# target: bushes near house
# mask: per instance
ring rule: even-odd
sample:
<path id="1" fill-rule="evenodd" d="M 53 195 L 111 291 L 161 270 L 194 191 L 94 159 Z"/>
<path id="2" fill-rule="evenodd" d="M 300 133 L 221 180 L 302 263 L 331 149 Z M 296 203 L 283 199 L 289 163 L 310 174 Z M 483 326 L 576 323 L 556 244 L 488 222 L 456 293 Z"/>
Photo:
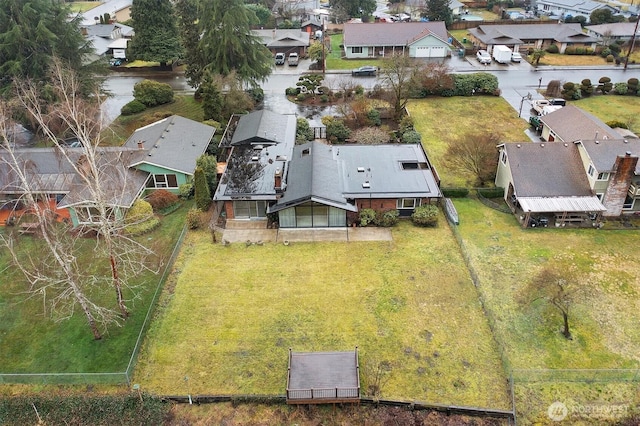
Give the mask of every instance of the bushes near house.
<path id="1" fill-rule="evenodd" d="M 549 53 L 555 54 L 559 53 L 559 49 L 557 45 L 553 44 L 552 44 L 545 50 Z"/>
<path id="2" fill-rule="evenodd" d="M 343 120 L 340 120 L 330 116 L 326 116 L 322 118 L 322 120 L 326 127 L 326 137 L 330 142 L 335 144 L 344 143 L 351 133 L 351 131 L 345 124 Z"/>
<path id="3" fill-rule="evenodd" d="M 296 144 L 302 144 L 314 140 L 314 133 L 309 124 L 308 120 L 304 118 L 300 117 L 301 118 L 297 118 L 296 125 Z"/>
<path id="4" fill-rule="evenodd" d="M 193 208 L 188 211 L 185 219 L 188 229 L 194 230 L 200 228 L 202 225 L 202 211 L 197 208 Z"/>
<path id="5" fill-rule="evenodd" d="M 180 184 L 179 189 L 180 198 L 187 200 L 188 199 L 192 198 L 194 194 L 194 187 L 193 183 L 189 182 L 189 183 Z"/>
<path id="6" fill-rule="evenodd" d="M 401 137 L 402 142 L 408 144 L 417 144 L 421 143 L 421 134 L 414 130 L 410 130 L 405 132 L 404 132 Z"/>
<path id="7" fill-rule="evenodd" d="M 634 95 L 638 94 L 640 87 L 640 80 L 637 78 L 630 78 L 627 82 L 628 92 L 630 95 Z"/>
<path id="8" fill-rule="evenodd" d="M 468 196 L 469 192 L 470 191 L 466 188 L 442 188 L 442 192 L 444 197 L 449 198 L 464 198 Z"/>
<path id="9" fill-rule="evenodd" d="M 382 227 L 392 227 L 398 224 L 399 218 L 399 212 L 396 210 L 390 210 L 382 212 L 377 212 L 375 222 L 376 225 Z"/>
<path id="10" fill-rule="evenodd" d="M 125 116 L 139 113 L 145 110 L 146 106 L 141 102 L 135 99 L 125 104 L 121 109 L 121 114 Z"/>
<path id="11" fill-rule="evenodd" d="M 597 88 L 602 94 L 606 94 L 610 92 L 613 88 L 613 85 L 610 78 L 605 76 L 599 79 L 599 84 Z"/>
<path id="12" fill-rule="evenodd" d="M 424 205 L 416 208 L 414 212 L 411 216 L 411 219 L 414 224 L 418 226 L 429 227 L 433 227 L 437 226 L 438 221 L 439 211 L 438 207 L 434 205 Z"/>
<path id="13" fill-rule="evenodd" d="M 607 125 L 612 128 L 617 128 L 628 129 L 628 125 L 618 120 L 614 120 L 606 122 Z"/>
<path id="14" fill-rule="evenodd" d="M 130 235 L 139 235 L 150 231 L 156 228 L 160 223 L 159 219 L 154 215 L 152 205 L 144 200 L 140 199 L 136 201 L 128 211 L 125 218 L 126 230 Z"/>
<path id="15" fill-rule="evenodd" d="M 159 82 L 151 80 L 144 80 L 134 85 L 134 99 L 149 107 L 165 104 L 172 102 L 174 95 L 173 90 L 169 84 Z"/>
<path id="16" fill-rule="evenodd" d="M 477 189 L 477 193 L 482 196 L 486 198 L 502 198 L 504 194 L 504 188 L 498 187 L 495 187 L 491 188 L 481 188 Z"/>
<path id="17" fill-rule="evenodd" d="M 614 93 L 618 95 L 626 95 L 628 92 L 628 87 L 627 83 L 623 82 L 619 82 L 621 83 L 615 83 L 614 88 Z"/>
<path id="18" fill-rule="evenodd" d="M 368 226 L 372 224 L 375 224 L 377 214 L 375 210 L 366 208 L 359 211 L 359 218 L 360 226 L 364 226 L 362 227 Z"/>
<path id="19" fill-rule="evenodd" d="M 160 189 L 153 191 L 150 195 L 146 197 L 146 201 L 150 203 L 154 212 L 165 210 L 179 202 L 179 197 L 176 195 L 165 189 Z"/>

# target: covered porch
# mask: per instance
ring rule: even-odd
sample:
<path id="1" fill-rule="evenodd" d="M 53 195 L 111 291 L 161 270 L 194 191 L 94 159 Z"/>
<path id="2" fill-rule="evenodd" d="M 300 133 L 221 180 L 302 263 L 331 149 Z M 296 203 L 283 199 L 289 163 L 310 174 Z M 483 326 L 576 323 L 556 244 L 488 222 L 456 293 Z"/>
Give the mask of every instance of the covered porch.
<path id="1" fill-rule="evenodd" d="M 512 208 L 523 228 L 532 227 L 600 227 L 602 220 L 602 213 L 607 210 L 596 196 L 586 197 L 518 197 L 512 196 L 510 200 Z"/>

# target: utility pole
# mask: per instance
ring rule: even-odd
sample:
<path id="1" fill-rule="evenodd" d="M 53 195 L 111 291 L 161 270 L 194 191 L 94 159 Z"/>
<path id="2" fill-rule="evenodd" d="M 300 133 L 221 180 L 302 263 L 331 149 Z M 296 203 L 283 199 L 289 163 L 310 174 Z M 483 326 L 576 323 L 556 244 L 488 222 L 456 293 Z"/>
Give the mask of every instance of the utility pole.
<path id="1" fill-rule="evenodd" d="M 640 16 L 636 21 L 635 29 L 634 30 L 630 44 L 630 46 L 629 50 L 625 59 L 624 70 L 626 71 L 628 65 L 629 57 L 633 51 L 638 30 L 638 25 L 640 21 Z"/>

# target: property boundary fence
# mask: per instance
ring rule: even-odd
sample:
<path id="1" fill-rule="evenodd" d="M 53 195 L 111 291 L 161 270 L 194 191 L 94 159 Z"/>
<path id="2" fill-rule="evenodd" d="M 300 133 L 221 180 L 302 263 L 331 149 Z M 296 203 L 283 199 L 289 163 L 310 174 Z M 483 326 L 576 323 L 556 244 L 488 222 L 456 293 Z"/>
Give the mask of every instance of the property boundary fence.
<path id="1" fill-rule="evenodd" d="M 159 296 L 166 280 L 171 270 L 184 239 L 187 229 L 186 224 L 182 230 L 180 235 L 166 264 L 163 272 L 159 280 L 145 317 L 141 327 L 127 367 L 125 371 L 121 372 L 87 373 L 0 373 L 0 383 L 5 384 L 52 384 L 56 385 L 67 384 L 125 384 L 130 385 L 132 375 L 145 332 L 147 330 Z"/>
<path id="2" fill-rule="evenodd" d="M 624 382 L 640 382 L 640 369 L 514 369 L 512 373 L 513 377 L 516 382 L 527 383 L 564 382 L 599 383 Z"/>

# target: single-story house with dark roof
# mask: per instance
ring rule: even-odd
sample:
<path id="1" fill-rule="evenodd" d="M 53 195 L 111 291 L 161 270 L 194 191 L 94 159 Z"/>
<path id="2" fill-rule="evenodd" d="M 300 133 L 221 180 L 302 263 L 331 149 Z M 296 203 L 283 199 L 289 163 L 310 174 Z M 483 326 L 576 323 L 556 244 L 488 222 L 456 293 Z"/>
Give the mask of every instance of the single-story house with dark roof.
<path id="1" fill-rule="evenodd" d="M 378 23 L 344 23 L 343 40 L 345 55 L 348 59 L 382 57 L 397 54 L 403 54 L 416 58 L 443 58 L 450 55 L 451 47 L 448 41 L 448 34 L 444 23 L 440 21 L 432 22 L 408 22 L 392 24 Z"/>
<path id="2" fill-rule="evenodd" d="M 224 170 L 213 198 L 214 202 L 223 202 L 226 219 L 267 219 L 267 207 L 276 201 L 288 184 L 287 174 L 295 143 L 296 131 L 296 116 L 279 114 L 268 110 L 259 110 L 239 117 L 232 117 L 226 132 L 221 141 L 218 160 Z"/>
<path id="3" fill-rule="evenodd" d="M 573 105 L 568 105 L 552 112 L 539 117 L 542 126 L 541 135 L 542 139 L 549 142 L 572 142 L 583 139 L 622 139 L 621 135 L 601 120 L 589 113 Z"/>
<path id="4" fill-rule="evenodd" d="M 288 171 L 287 186 L 282 195 L 267 211 L 278 213 L 280 228 L 327 227 L 343 227 L 350 223 L 349 213 L 357 213 L 351 217 L 356 218 L 359 211 L 368 208 L 378 211 L 398 210 L 400 216 L 409 217 L 418 206 L 438 202 L 442 196 L 436 176 L 420 144 L 358 145 L 327 145 L 317 141 L 295 146 Z"/>
<path id="5" fill-rule="evenodd" d="M 617 40 L 624 41 L 629 41 L 631 40 L 636 29 L 636 22 L 618 22 L 616 23 L 610 23 L 586 26 L 585 28 L 588 35 L 602 41 L 607 40 L 609 43 Z"/>
<path id="6" fill-rule="evenodd" d="M 145 154 L 129 164 L 129 167 L 149 173 L 149 178 L 146 185 L 147 189 L 165 189 L 178 194 L 180 185 L 192 182 L 197 159 L 205 153 L 215 133 L 216 128 L 177 115 L 173 115 L 138 129 L 125 141 L 123 147 L 129 149 L 137 149 Z"/>
<path id="7" fill-rule="evenodd" d="M 568 46 L 575 46 L 596 48 L 597 39 L 584 33 L 579 23 L 562 24 L 555 23 L 499 25 L 482 25 L 468 30 L 471 42 L 479 49 L 485 49 L 491 53 L 494 45 L 506 45 L 516 51 L 532 49 L 545 49 L 553 44 L 558 46 L 560 53 L 563 53 Z"/>
<path id="8" fill-rule="evenodd" d="M 252 33 L 260 38 L 262 42 L 274 55 L 277 53 L 283 53 L 288 56 L 291 53 L 296 53 L 301 56 L 306 54 L 306 51 L 310 43 L 310 35 L 308 32 L 297 29 L 265 29 L 261 30 L 253 30 Z"/>
<path id="9" fill-rule="evenodd" d="M 110 57 L 126 59 L 126 51 L 128 43 L 134 34 L 133 28 L 116 22 L 114 23 L 88 25 L 81 27 L 81 31 L 86 40 L 91 43 L 93 50 L 93 57 L 88 60 L 92 62 L 102 57 Z"/>
<path id="10" fill-rule="evenodd" d="M 361 209 L 370 208 L 378 211 L 397 210 L 401 216 L 409 216 L 419 205 L 437 203 L 442 196 L 437 174 L 431 165 L 421 145 L 329 145 L 318 142 L 295 145 L 296 117 L 264 110 L 250 113 L 231 123 L 233 135 L 225 134 L 221 142 L 220 150 L 224 171 L 214 198 L 215 202 L 222 203 L 227 219 L 266 220 L 268 215 L 277 216 L 280 228 L 307 228 L 344 227 L 353 222 Z"/>
<path id="11" fill-rule="evenodd" d="M 600 9 L 608 9 L 614 14 L 618 13 L 621 11 L 605 3 L 589 0 L 536 0 L 536 10 L 539 15 L 545 15 L 557 17 L 561 19 L 565 19 L 569 17 L 576 17 L 581 16 L 585 18 L 587 23 L 589 22 L 591 13 Z"/>
<path id="12" fill-rule="evenodd" d="M 177 192 L 180 184 L 191 182 L 196 165 L 197 158 L 204 154 L 215 132 L 215 128 L 178 116 L 172 116 L 136 130 L 123 146 L 86 148 L 95 150 L 100 176 L 101 188 L 107 195 L 107 202 L 113 212 L 114 218 L 121 219 L 134 202 L 147 191 L 160 188 Z M 80 173 L 84 170 L 86 162 L 85 148 L 54 147 L 15 149 L 17 161 L 22 169 L 27 170 L 31 189 L 43 200 L 55 200 L 58 210 L 67 209 L 74 226 L 90 225 L 96 216 L 94 199 Z M 15 209 L 25 192 L 24 187 L 12 167 L 13 163 L 7 150 L 0 150 L 0 208 Z"/>

